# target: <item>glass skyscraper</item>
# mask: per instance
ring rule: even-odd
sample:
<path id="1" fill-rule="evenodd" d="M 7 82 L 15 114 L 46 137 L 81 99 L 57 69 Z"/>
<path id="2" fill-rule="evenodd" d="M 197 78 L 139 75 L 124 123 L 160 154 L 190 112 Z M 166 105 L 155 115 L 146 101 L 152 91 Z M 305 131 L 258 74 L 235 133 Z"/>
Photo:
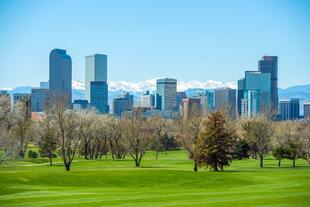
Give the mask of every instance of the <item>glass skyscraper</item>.
<path id="1" fill-rule="evenodd" d="M 97 108 L 95 109 L 101 113 L 109 113 L 108 98 L 108 86 L 106 81 L 91 81 L 91 88 L 90 96 L 91 94 L 90 101 L 91 106 Z"/>
<path id="2" fill-rule="evenodd" d="M 262 73 L 258 71 L 245 71 L 245 78 L 239 80 L 238 83 L 238 110 L 239 114 L 243 117 L 252 117 L 257 115 L 261 112 L 270 112 L 270 73 Z"/>
<path id="3" fill-rule="evenodd" d="M 214 90 L 215 105 L 215 109 L 218 110 L 226 110 L 226 111 L 231 117 L 232 118 L 236 118 L 236 91 L 235 89 L 227 88 L 220 88 Z"/>
<path id="4" fill-rule="evenodd" d="M 278 111 L 278 101 L 279 103 L 278 96 L 278 57 L 276 56 L 264 56 L 263 55 L 262 60 L 259 60 L 258 65 L 258 70 L 263 73 L 269 73 L 270 75 L 270 94 L 271 108 L 276 114 Z"/>
<path id="5" fill-rule="evenodd" d="M 54 49 L 50 52 L 49 63 L 49 92 L 50 100 L 52 100 L 52 98 L 57 98 L 57 99 L 66 97 L 67 102 L 67 107 L 71 108 L 72 96 L 72 63 L 71 58 L 70 56 L 66 54 L 66 50 L 58 49 Z"/>
<path id="6" fill-rule="evenodd" d="M 133 109 L 133 95 L 130 95 L 129 93 L 125 93 L 123 97 L 113 99 L 113 114 L 118 116 L 122 116 L 122 113 L 128 111 L 132 111 Z"/>
<path id="7" fill-rule="evenodd" d="M 292 99 L 282 100 L 281 100 L 279 104 L 280 118 L 282 120 L 294 120 L 299 119 L 299 112 L 300 108 L 299 99 L 293 98 Z"/>
<path id="8" fill-rule="evenodd" d="M 101 54 L 96 54 L 94 55 L 85 57 L 85 99 L 89 101 L 90 101 L 90 96 L 91 98 L 90 91 L 91 91 L 90 86 L 92 81 L 106 81 L 107 83 L 107 55 Z"/>
<path id="9" fill-rule="evenodd" d="M 157 80 L 156 91 L 157 91 L 156 98 L 156 104 L 157 109 L 165 111 L 177 111 L 177 100 L 176 96 L 177 86 L 177 80 L 175 79 L 166 78 L 164 79 L 159 79 Z"/>

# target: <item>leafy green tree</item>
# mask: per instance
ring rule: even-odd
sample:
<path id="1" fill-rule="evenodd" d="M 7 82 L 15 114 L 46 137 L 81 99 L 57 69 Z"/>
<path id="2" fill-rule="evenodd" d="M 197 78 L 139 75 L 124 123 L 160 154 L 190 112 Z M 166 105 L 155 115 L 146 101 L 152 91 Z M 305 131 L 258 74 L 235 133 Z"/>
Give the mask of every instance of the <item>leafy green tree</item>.
<path id="1" fill-rule="evenodd" d="M 50 165 L 51 167 L 52 165 L 52 158 L 53 158 L 57 157 L 56 152 L 55 152 L 57 148 L 57 143 L 54 135 L 52 130 L 48 129 L 47 130 L 41 138 L 39 142 L 39 146 L 40 148 L 39 152 L 41 157 L 46 157 L 49 159 Z"/>
<path id="2" fill-rule="evenodd" d="M 217 111 L 217 112 L 212 113 L 208 116 L 207 120 L 204 121 L 203 125 L 202 130 L 199 135 L 197 142 L 196 151 L 196 158 L 200 166 L 205 166 L 212 169 L 217 172 L 219 167 L 222 171 L 224 166 L 229 166 L 232 160 L 235 135 L 233 130 L 229 127 L 225 118 L 222 112 Z"/>
<path id="3" fill-rule="evenodd" d="M 249 158 L 249 154 L 250 148 L 249 144 L 245 141 L 247 140 L 241 139 L 237 139 L 235 145 L 233 157 L 235 159 L 237 159 L 242 160 L 240 159 L 245 159 Z"/>
<path id="4" fill-rule="evenodd" d="M 278 161 L 278 167 L 281 167 L 281 160 L 287 157 L 288 153 L 288 148 L 283 146 L 279 146 L 275 148 L 272 152 L 273 157 L 275 157 Z"/>

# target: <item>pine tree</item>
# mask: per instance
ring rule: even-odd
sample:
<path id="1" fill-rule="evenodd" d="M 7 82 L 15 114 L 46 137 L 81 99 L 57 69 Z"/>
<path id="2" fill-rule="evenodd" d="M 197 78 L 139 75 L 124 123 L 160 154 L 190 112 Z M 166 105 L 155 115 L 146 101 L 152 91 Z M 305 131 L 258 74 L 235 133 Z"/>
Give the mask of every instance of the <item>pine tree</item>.
<path id="1" fill-rule="evenodd" d="M 49 158 L 50 165 L 52 166 L 52 158 L 54 158 L 57 156 L 55 152 L 55 151 L 57 147 L 57 143 L 55 139 L 55 137 L 52 130 L 48 127 L 47 127 L 41 135 L 40 138 L 39 145 L 40 149 L 39 152 L 41 157 L 45 157 Z"/>
<path id="2" fill-rule="evenodd" d="M 196 158 L 198 162 L 199 166 L 206 166 L 207 168 L 211 168 L 215 171 L 218 171 L 219 167 L 223 171 L 224 166 L 228 166 L 232 160 L 233 152 L 233 146 L 235 135 L 234 130 L 228 125 L 222 112 L 216 111 L 218 112 L 211 113 L 208 118 L 204 121 L 202 130 L 199 135 L 197 142 L 196 151 Z"/>

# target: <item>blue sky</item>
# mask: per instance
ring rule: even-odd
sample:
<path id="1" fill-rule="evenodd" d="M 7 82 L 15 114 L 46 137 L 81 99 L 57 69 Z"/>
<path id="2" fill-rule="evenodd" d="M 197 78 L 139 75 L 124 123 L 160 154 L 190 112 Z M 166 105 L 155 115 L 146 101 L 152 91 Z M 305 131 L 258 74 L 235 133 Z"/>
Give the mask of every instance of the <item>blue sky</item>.
<path id="1" fill-rule="evenodd" d="M 113 80 L 138 81 L 159 77 L 172 77 L 182 80 L 191 80 L 206 81 L 210 79 L 220 81 L 235 81 L 243 76 L 245 70 L 257 70 L 257 61 L 264 55 L 279 55 L 279 87 L 287 87 L 293 85 L 310 83 L 310 1 L 292 0 L 262 0 L 258 1 L 252 0 L 204 0 L 200 1 L 192 0 L 185 1 L 179 0 L 140 0 L 112 0 L 108 1 L 80 0 L 0 0 L 0 87 L 14 87 L 24 85 L 38 85 L 40 81 L 48 81 L 48 58 L 50 50 L 57 48 L 66 49 L 73 62 L 73 80 L 84 80 L 84 66 L 85 56 L 97 53 L 108 54 L 108 79 Z"/>

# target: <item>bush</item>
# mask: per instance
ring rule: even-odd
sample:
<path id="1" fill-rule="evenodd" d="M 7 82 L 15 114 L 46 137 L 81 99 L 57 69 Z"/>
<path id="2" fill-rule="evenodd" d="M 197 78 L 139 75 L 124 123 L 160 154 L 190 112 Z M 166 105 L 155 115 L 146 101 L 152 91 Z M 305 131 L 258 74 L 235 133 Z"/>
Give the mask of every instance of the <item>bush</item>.
<path id="1" fill-rule="evenodd" d="M 34 151 L 30 150 L 29 152 L 28 150 L 28 158 L 37 158 L 38 157 L 38 153 Z"/>

